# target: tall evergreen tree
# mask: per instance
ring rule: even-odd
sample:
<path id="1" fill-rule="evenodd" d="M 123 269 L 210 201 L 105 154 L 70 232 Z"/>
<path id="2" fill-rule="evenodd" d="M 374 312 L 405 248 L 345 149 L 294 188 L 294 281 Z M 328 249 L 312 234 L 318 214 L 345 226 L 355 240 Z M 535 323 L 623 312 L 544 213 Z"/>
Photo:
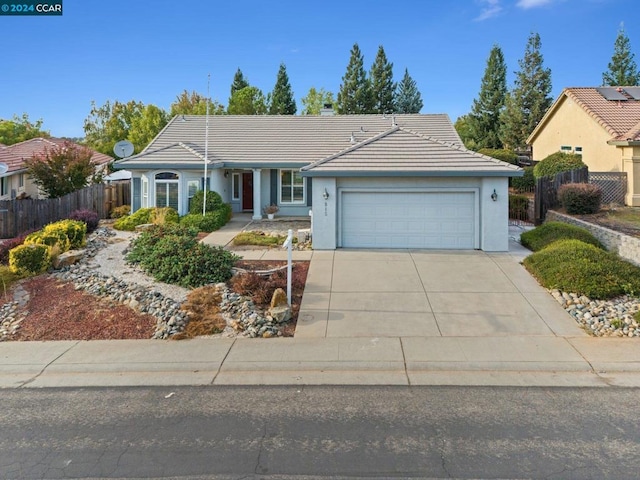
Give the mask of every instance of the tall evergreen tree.
<path id="1" fill-rule="evenodd" d="M 419 113 L 423 106 L 423 102 L 416 83 L 409 74 L 407 68 L 405 70 L 404 76 L 397 86 L 395 98 L 395 108 L 397 113 Z"/>
<path id="2" fill-rule="evenodd" d="M 292 90 L 284 63 L 281 63 L 278 71 L 276 83 L 270 97 L 269 111 L 267 112 L 271 115 L 294 115 L 297 109 Z"/>
<path id="3" fill-rule="evenodd" d="M 514 150 L 526 148 L 526 140 L 552 103 L 551 93 L 551 70 L 543 67 L 543 57 L 540 51 L 541 47 L 541 42 L 539 34 L 531 32 L 526 46 L 524 57 L 518 61 L 520 69 L 516 74 L 514 87 L 507 95 L 505 99 L 505 108 L 501 116 L 501 122 L 500 139 L 504 147 Z"/>
<path id="4" fill-rule="evenodd" d="M 246 87 L 250 86 L 248 82 L 239 68 L 238 68 L 234 76 L 233 82 L 232 82 L 230 95 L 233 96 L 234 93 Z"/>
<path id="5" fill-rule="evenodd" d="M 500 115 L 504 107 L 507 90 L 506 77 L 506 66 L 501 48 L 495 44 L 491 50 L 483 78 L 478 98 L 474 99 L 472 109 L 468 119 L 472 137 L 477 148 L 487 148 L 498 149 L 502 148 L 502 143 L 499 137 L 500 125 Z"/>
<path id="6" fill-rule="evenodd" d="M 393 64 L 388 61 L 384 49 L 380 44 L 374 63 L 371 68 L 370 77 L 373 100 L 373 109 L 374 113 L 392 113 L 395 111 L 394 96 L 396 86 L 393 80 Z"/>
<path id="7" fill-rule="evenodd" d="M 636 86 L 640 84 L 640 73 L 634 59 L 634 55 L 631 50 L 630 40 L 624 31 L 623 24 L 621 26 L 614 44 L 614 53 L 611 60 L 608 65 L 608 71 L 604 72 L 602 78 L 603 85 L 614 86 Z"/>
<path id="8" fill-rule="evenodd" d="M 267 109 L 264 95 L 262 91 L 256 87 L 252 86 L 248 86 L 235 92 L 230 98 L 228 108 L 228 114 L 233 115 L 263 115 L 267 113 Z"/>
<path id="9" fill-rule="evenodd" d="M 302 115 L 319 115 L 325 104 L 329 104 L 334 105 L 335 103 L 334 97 L 332 92 L 328 92 L 321 88 L 318 90 L 312 86 L 306 96 L 301 99 L 302 104 L 303 106 Z"/>
<path id="10" fill-rule="evenodd" d="M 357 43 L 355 43 L 351 50 L 350 60 L 345 74 L 342 78 L 342 83 L 337 98 L 337 111 L 341 114 L 357 114 L 372 113 L 373 107 L 373 101 L 370 82 L 366 74 L 364 67 L 364 59 Z"/>

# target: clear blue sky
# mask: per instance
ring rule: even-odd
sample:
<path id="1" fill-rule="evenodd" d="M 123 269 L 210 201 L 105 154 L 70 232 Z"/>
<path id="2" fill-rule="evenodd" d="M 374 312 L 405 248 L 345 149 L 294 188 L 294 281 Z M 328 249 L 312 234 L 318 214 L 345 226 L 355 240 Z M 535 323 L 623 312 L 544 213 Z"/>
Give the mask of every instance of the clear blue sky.
<path id="1" fill-rule="evenodd" d="M 510 87 L 531 31 L 540 33 L 545 66 L 551 68 L 554 98 L 567 86 L 598 86 L 613 52 L 613 46 L 621 21 L 640 64 L 640 2 L 633 0 L 406 0 L 401 2 L 386 0 L 251 0 L 235 1 L 201 0 L 147 1 L 127 0 L 64 0 L 64 14 L 60 17 L 0 17 L 0 32 L 5 42 L 0 60 L 0 119 L 27 113 L 32 120 L 44 119 L 44 127 L 54 136 L 83 136 L 83 121 L 89 114 L 92 99 L 100 106 L 107 100 L 135 100 L 167 109 L 184 88 L 206 94 L 207 74 L 211 73 L 211 97 L 226 105 L 234 73 L 239 66 L 250 83 L 267 93 L 273 89 L 279 64 L 284 61 L 300 112 L 302 98 L 313 85 L 337 93 L 348 62 L 352 45 L 357 41 L 364 55 L 365 67 L 369 70 L 379 45 L 383 44 L 389 60 L 394 63 L 394 77 L 399 81 L 406 67 L 416 82 L 424 100 L 423 113 L 448 113 L 452 120 L 468 112 L 478 92 L 490 49 L 495 42 L 504 50 Z"/>

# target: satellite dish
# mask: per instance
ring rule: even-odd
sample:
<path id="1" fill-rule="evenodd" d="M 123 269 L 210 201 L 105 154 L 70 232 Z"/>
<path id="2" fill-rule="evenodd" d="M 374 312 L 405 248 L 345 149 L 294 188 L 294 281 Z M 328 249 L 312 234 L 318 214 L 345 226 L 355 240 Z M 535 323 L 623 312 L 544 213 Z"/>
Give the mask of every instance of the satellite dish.
<path id="1" fill-rule="evenodd" d="M 8 165 L 5 163 L 0 163 L 0 175 L 6 173 L 8 170 Z"/>
<path id="2" fill-rule="evenodd" d="M 114 152 L 118 157 L 123 158 L 130 156 L 134 150 L 134 145 L 130 141 L 124 140 L 116 143 L 114 147 Z"/>

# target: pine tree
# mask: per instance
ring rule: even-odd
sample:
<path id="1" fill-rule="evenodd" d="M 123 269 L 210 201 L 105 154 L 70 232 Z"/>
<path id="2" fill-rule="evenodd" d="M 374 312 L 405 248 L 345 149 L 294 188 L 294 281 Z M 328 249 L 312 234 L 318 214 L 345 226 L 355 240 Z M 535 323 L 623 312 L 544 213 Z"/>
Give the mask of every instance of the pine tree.
<path id="1" fill-rule="evenodd" d="M 363 56 L 356 42 L 351 50 L 350 60 L 345 74 L 342 78 L 342 83 L 337 98 L 337 111 L 341 114 L 355 114 L 372 113 L 373 107 L 373 101 L 370 82 L 366 75 Z"/>
<path id="2" fill-rule="evenodd" d="M 408 72 L 408 69 L 406 69 L 402 80 L 398 83 L 395 98 L 395 108 L 397 113 L 419 113 L 423 106 L 423 103 L 420 92 L 418 91 L 416 82 L 411 77 Z"/>
<path id="3" fill-rule="evenodd" d="M 244 77 L 243 73 L 241 71 L 239 67 L 234 76 L 233 82 L 231 86 L 231 91 L 230 95 L 233 96 L 234 93 L 246 87 L 250 86 L 248 82 Z"/>
<path id="4" fill-rule="evenodd" d="M 636 86 L 640 84 L 640 73 L 634 60 L 634 55 L 631 50 L 630 42 L 628 37 L 624 31 L 623 24 L 621 26 L 614 44 L 614 53 L 611 60 L 608 65 L 608 71 L 603 73 L 602 79 L 603 85 L 614 86 Z"/>
<path id="5" fill-rule="evenodd" d="M 284 63 L 281 63 L 278 71 L 276 83 L 270 97 L 269 109 L 268 113 L 271 115 L 294 115 L 297 109 L 292 90 Z"/>
<path id="6" fill-rule="evenodd" d="M 540 52 L 541 42 L 539 34 L 531 33 L 526 46 L 524 58 L 518 61 L 520 69 L 516 74 L 514 87 L 507 95 L 505 99 L 505 108 L 501 116 L 501 122 L 500 139 L 504 147 L 514 150 L 526 148 L 526 140 L 552 103 L 551 93 L 551 70 L 543 67 L 543 57 Z"/>
<path id="7" fill-rule="evenodd" d="M 373 100 L 373 112 L 382 114 L 387 113 L 392 113 L 395 111 L 394 98 L 394 94 L 396 86 L 393 80 L 393 64 L 388 61 L 383 46 L 380 44 L 375 61 L 371 69 L 370 75 Z"/>
<path id="8" fill-rule="evenodd" d="M 502 143 L 499 137 L 500 125 L 500 115 L 504 107 L 507 90 L 506 79 L 506 66 L 501 48 L 495 44 L 491 50 L 481 85 L 479 96 L 474 100 L 471 112 L 469 116 L 469 125 L 474 143 L 477 148 L 487 148 L 498 149 L 502 148 Z"/>

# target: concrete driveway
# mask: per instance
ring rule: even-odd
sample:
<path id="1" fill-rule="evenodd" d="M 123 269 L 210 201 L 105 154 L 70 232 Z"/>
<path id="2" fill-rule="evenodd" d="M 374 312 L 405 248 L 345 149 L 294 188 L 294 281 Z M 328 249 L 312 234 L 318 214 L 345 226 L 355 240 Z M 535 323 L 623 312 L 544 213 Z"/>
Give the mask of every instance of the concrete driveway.
<path id="1" fill-rule="evenodd" d="M 314 252 L 308 276 L 295 334 L 295 338 L 346 337 L 424 337 L 587 336 L 577 324 L 519 263 L 526 253 L 516 250 L 509 253 L 487 253 L 480 251 L 341 250 Z"/>

